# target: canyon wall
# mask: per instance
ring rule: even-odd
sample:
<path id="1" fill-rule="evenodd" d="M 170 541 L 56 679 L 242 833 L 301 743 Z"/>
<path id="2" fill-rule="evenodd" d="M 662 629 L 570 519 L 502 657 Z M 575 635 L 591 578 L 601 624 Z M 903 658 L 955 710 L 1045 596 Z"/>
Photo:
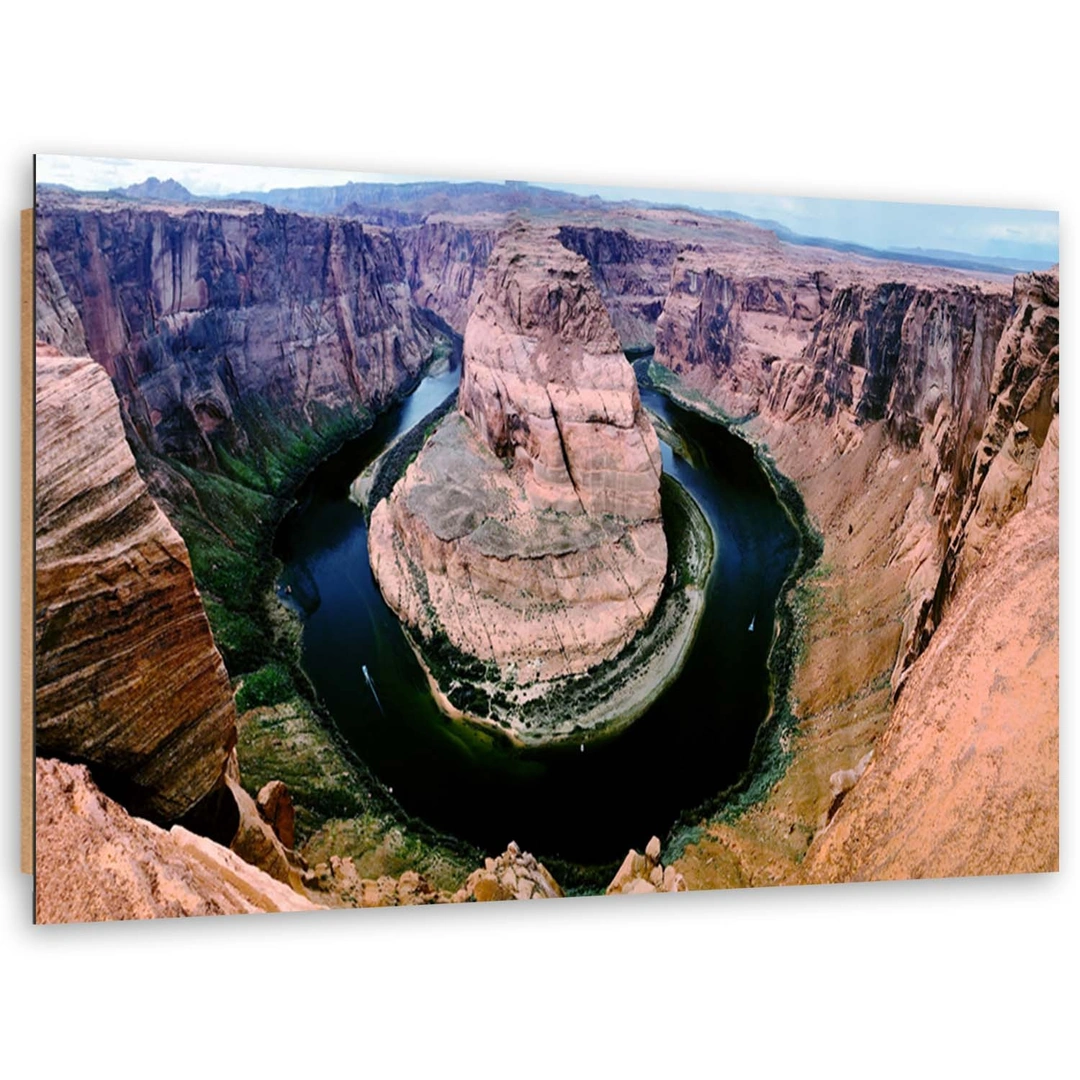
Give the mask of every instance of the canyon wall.
<path id="1" fill-rule="evenodd" d="M 741 305 L 739 275 L 695 293 L 718 302 L 683 300 L 671 308 L 676 319 L 658 332 L 657 358 L 681 373 L 684 388 L 741 417 L 740 430 L 766 447 L 783 472 L 795 480 L 825 544 L 819 567 L 792 597 L 804 622 L 803 652 L 790 693 L 799 742 L 778 748 L 786 764 L 767 798 L 733 822 L 711 822 L 677 865 L 692 888 L 1056 869 L 1058 854 L 1058 273 L 1020 275 L 1010 286 L 908 267 L 896 274 L 854 266 L 845 277 L 832 272 L 833 289 L 818 319 L 795 320 L 790 302 L 756 329 Z M 713 320 L 729 349 L 706 348 L 692 367 L 693 350 L 675 343 L 695 340 L 687 310 L 701 327 Z M 773 336 L 773 346 L 760 349 L 761 329 Z"/>
<path id="2" fill-rule="evenodd" d="M 1059 323 L 1059 278 L 1057 271 L 1017 276 L 1014 285 L 1010 319 L 998 343 L 988 393 L 989 404 L 977 447 L 962 459 L 969 469 L 966 485 L 954 484 L 965 496 L 958 515 L 947 520 L 951 527 L 949 547 L 943 572 L 938 607 L 959 584 L 967 570 L 975 564 L 1001 526 L 1027 503 L 1029 488 L 1041 470 L 1043 484 L 1056 484 L 1058 443 Z"/>
<path id="3" fill-rule="evenodd" d="M 113 376 L 130 433 L 151 452 L 203 468 L 218 466 L 221 449 L 238 458 L 275 442 L 278 428 L 320 428 L 386 401 L 416 376 L 438 336 L 413 301 L 401 248 L 388 232 L 345 218 L 318 218 L 249 206 L 208 209 L 168 205 L 134 205 L 101 199 L 69 200 L 54 198 L 40 201 L 37 218 L 39 296 L 38 328 L 41 339 L 70 350 L 70 311 L 78 313 L 88 352 Z"/>
<path id="4" fill-rule="evenodd" d="M 558 229 L 558 239 L 565 247 L 587 259 L 597 287 L 606 305 L 624 350 L 632 353 L 649 349 L 655 342 L 655 327 L 669 289 L 672 265 L 681 244 L 674 240 L 633 235 L 625 229 L 583 225 L 565 225 Z"/>
<path id="5" fill-rule="evenodd" d="M 148 494 L 124 436 L 117 400 L 104 369 L 88 358 L 71 359 L 39 345 L 37 364 L 37 438 L 35 508 L 36 586 L 35 628 L 37 753 L 87 763 L 132 812 L 164 821 L 178 821 L 224 785 L 227 763 L 236 739 L 234 706 L 228 676 L 213 641 L 182 540 Z"/>
<path id="6" fill-rule="evenodd" d="M 489 258 L 500 227 L 493 223 L 463 223 L 451 221 L 438 221 L 409 228 L 401 228 L 394 232 L 403 254 L 407 278 L 414 302 L 420 307 L 434 312 L 459 334 L 463 334 L 476 297 L 481 287 Z"/>
<path id="7" fill-rule="evenodd" d="M 752 421 L 751 428 L 770 445 L 797 442 L 799 432 L 820 429 L 830 434 L 831 453 L 843 454 L 855 448 L 878 422 L 898 455 L 914 450 L 919 482 L 902 528 L 893 536 L 894 554 L 908 563 L 903 632 L 893 677 L 895 687 L 928 638 L 941 601 L 941 577 L 952 539 L 980 477 L 972 462 L 990 415 L 992 397 L 1012 398 L 1013 390 L 994 389 L 994 379 L 1012 384 L 1011 372 L 996 377 L 996 349 L 1017 302 L 1001 283 L 967 281 L 964 275 L 916 268 L 853 264 L 843 277 L 835 265 L 819 267 L 803 252 L 765 260 L 767 273 L 761 275 L 759 259 L 747 268 L 705 252 L 687 251 L 676 259 L 671 291 L 658 324 L 656 359 L 732 416 Z"/>
<path id="8" fill-rule="evenodd" d="M 450 330 L 466 334 L 461 412 L 442 426 L 371 521 L 372 561 L 387 601 L 421 637 L 439 634 L 512 685 L 579 674 L 618 652 L 650 618 L 663 580 L 667 547 L 659 520 L 658 449 L 621 351 L 656 347 L 655 360 L 764 444 L 800 489 L 825 538 L 821 593 L 792 697 L 802 740 L 796 759 L 769 800 L 724 834 L 741 883 L 788 880 L 816 834 L 807 879 L 962 872 L 965 844 L 978 870 L 1056 865 L 1056 693 L 1039 694 L 1057 673 L 1058 284 L 1056 271 L 1004 281 L 790 247 L 748 226 L 721 226 L 682 215 L 628 215 L 609 227 L 588 214 L 534 231 L 520 226 L 495 250 L 506 212 L 467 219 L 383 207 L 377 226 L 347 212 L 331 219 L 250 206 L 135 204 L 107 198 L 46 194 L 37 213 L 37 335 L 65 354 L 91 355 L 112 378 L 121 406 L 93 363 L 42 354 L 39 390 L 52 417 L 39 433 L 39 573 L 39 745 L 42 752 L 91 765 L 95 782 L 133 811 L 171 822 L 203 805 L 202 828 L 231 832 L 286 878 L 291 867 L 236 790 L 228 681 L 205 626 L 184 547 L 139 481 L 127 446 L 206 471 L 255 467 L 258 491 L 274 490 L 269 459 L 291 431 L 315 432 L 303 460 L 407 386 Z M 204 489 L 156 466 L 151 487 L 161 506 L 196 505 L 227 548 L 235 537 Z M 1002 647 L 960 694 L 966 664 L 981 657 L 981 635 Z M 987 798 L 997 776 L 985 763 L 1008 758 L 999 803 Z M 678 866 L 692 887 L 720 883 L 690 864 Z M 118 621 L 121 609 L 143 612 L 145 636 Z M 1020 819 L 1038 823 L 1038 837 L 1024 849 Z M 950 821 L 976 831 L 950 848 Z M 1011 728 L 1034 697 L 1038 714 Z M 204 560 L 216 572 L 223 559 L 211 547 Z M 271 520 L 260 502 L 251 529 Z M 963 727 L 985 712 L 987 729 Z M 62 459 L 73 433 L 76 462 Z M 250 563 L 254 547 L 229 552 Z M 995 623 L 993 595 L 1008 619 Z"/>
<path id="9" fill-rule="evenodd" d="M 373 509 L 369 538 L 372 566 L 387 603 L 426 640 L 442 633 L 460 651 L 497 666 L 501 678 L 518 685 L 580 674 L 619 652 L 646 623 L 659 598 L 666 569 L 667 548 L 660 516 L 660 459 L 658 439 L 640 404 L 636 382 L 586 264 L 543 230 L 510 229 L 498 243 L 467 328 L 459 410 L 438 428 L 390 496 Z"/>
<path id="10" fill-rule="evenodd" d="M 805 270 L 780 262 L 772 266 L 758 256 L 745 263 L 728 263 L 714 252 L 688 248 L 675 259 L 669 290 L 656 329 L 656 359 L 719 402 L 731 416 L 757 412 L 770 384 L 770 369 L 778 359 L 796 356 L 804 348 L 810 328 L 828 308 L 833 288 L 831 277 L 825 270 Z"/>
<path id="11" fill-rule="evenodd" d="M 800 873 L 809 882 L 1054 871 L 1059 867 L 1059 556 L 1058 275 L 1051 272 L 1018 276 L 1014 286 L 1011 318 L 997 346 L 982 437 L 971 457 L 969 481 L 962 510 L 953 527 L 936 594 L 905 676 L 903 690 L 865 773 L 844 797 L 827 826 L 814 840 Z"/>

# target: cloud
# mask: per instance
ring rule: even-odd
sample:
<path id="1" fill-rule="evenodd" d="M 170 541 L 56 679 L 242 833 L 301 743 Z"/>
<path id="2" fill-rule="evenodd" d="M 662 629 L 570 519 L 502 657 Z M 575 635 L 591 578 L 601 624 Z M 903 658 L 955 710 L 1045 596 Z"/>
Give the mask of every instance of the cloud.
<path id="1" fill-rule="evenodd" d="M 1057 246 L 1059 241 L 1059 227 L 1056 213 L 1052 221 L 1044 220 L 1037 220 L 1013 222 L 988 222 L 982 231 L 987 240 L 1018 242 L 1028 244 Z"/>
<path id="2" fill-rule="evenodd" d="M 162 179 L 174 179 L 196 194 L 215 196 L 244 191 L 268 191 L 277 187 L 329 186 L 350 182 L 395 182 L 424 179 L 420 177 L 405 177 L 355 171 L 169 161 L 163 160 L 37 155 L 37 175 L 39 182 L 65 184 L 80 190 L 99 191 L 122 187 L 141 182 L 152 176 Z"/>

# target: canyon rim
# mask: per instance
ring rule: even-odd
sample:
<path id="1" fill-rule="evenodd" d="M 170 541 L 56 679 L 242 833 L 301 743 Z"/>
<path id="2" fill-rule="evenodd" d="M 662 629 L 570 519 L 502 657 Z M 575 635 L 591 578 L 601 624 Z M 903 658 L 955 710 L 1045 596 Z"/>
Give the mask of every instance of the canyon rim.
<path id="1" fill-rule="evenodd" d="M 904 239 L 871 243 L 858 226 L 876 214 L 876 237 L 887 235 L 895 206 L 867 203 L 820 238 L 734 212 L 713 192 L 679 206 L 518 183 L 398 182 L 358 174 L 329 187 L 290 186 L 251 166 L 250 185 L 222 197 L 211 166 L 39 157 L 34 210 L 28 217 L 34 414 L 33 807 L 36 920 L 51 922 L 667 892 L 749 886 L 1054 871 L 1058 864 L 1059 283 L 1055 215 L 957 207 L 951 232 L 911 234 L 918 208 L 904 208 Z M 1041 250 L 979 240 L 1025 232 L 1055 238 Z"/>

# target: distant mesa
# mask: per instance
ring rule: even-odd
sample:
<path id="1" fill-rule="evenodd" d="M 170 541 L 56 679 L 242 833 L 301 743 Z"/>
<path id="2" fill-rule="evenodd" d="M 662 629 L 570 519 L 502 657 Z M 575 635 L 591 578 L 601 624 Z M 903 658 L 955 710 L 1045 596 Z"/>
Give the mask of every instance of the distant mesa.
<path id="1" fill-rule="evenodd" d="M 182 185 L 171 178 L 164 180 L 151 176 L 143 182 L 112 190 L 108 193 L 128 198 L 141 200 L 192 203 L 200 200 Z"/>

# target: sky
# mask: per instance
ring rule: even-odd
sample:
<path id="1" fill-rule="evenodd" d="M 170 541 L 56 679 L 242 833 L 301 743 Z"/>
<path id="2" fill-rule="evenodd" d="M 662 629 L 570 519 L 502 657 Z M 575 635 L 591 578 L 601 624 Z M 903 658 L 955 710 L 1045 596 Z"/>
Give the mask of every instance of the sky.
<path id="1" fill-rule="evenodd" d="M 581 184 L 543 183 L 544 187 L 617 201 L 632 199 L 712 210 L 725 210 L 776 222 L 800 234 L 856 243 L 876 248 L 920 248 L 963 252 L 971 255 L 1053 262 L 1058 260 L 1058 212 L 1047 211 L 803 197 L 765 194 L 742 194 L 670 188 L 616 187 Z M 106 190 L 140 182 L 151 176 L 178 181 L 194 194 L 217 196 L 243 191 L 267 191 L 274 188 L 340 185 L 349 181 L 391 183 L 444 180 L 461 182 L 461 177 L 398 175 L 332 170 L 74 156 L 37 155 L 37 181 L 62 184 L 81 190 Z"/>

